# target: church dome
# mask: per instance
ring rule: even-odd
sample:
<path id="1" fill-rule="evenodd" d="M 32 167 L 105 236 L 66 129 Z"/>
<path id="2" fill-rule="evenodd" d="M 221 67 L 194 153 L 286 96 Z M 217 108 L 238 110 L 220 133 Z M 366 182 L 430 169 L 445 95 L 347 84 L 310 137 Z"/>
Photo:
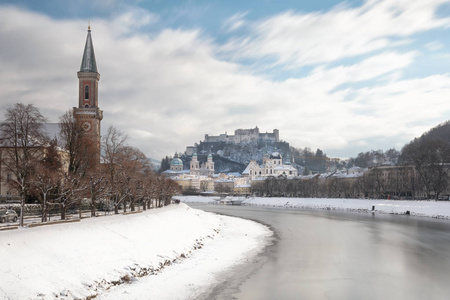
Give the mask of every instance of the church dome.
<path id="1" fill-rule="evenodd" d="M 183 165 L 183 163 L 181 159 L 177 157 L 173 159 L 172 160 L 170 164 L 172 166 L 179 165 Z"/>
<path id="2" fill-rule="evenodd" d="M 281 159 L 281 154 L 278 152 L 274 152 L 270 155 L 270 159 Z"/>

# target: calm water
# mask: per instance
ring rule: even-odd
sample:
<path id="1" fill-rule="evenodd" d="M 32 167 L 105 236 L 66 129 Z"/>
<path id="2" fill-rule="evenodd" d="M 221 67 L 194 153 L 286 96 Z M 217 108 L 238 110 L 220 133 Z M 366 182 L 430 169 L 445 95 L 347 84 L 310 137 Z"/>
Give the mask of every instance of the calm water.
<path id="1" fill-rule="evenodd" d="M 243 267 L 208 295 L 206 299 L 374 299 L 450 299 L 450 221 L 437 220 L 404 216 L 395 216 L 374 214 L 295 210 L 243 206 L 191 205 L 204 210 L 256 220 L 269 225 L 276 232 L 277 238 L 275 243 L 267 248 L 264 254 L 258 260 Z"/>

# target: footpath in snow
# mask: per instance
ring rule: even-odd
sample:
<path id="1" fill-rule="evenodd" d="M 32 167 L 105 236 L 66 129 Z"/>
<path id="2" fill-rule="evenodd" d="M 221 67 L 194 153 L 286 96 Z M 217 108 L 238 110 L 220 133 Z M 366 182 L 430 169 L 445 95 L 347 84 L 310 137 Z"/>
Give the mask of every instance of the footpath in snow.
<path id="1" fill-rule="evenodd" d="M 0 232 L 0 299 L 88 299 L 92 297 L 99 299 L 192 299 L 205 292 L 222 280 L 221 276 L 238 264 L 243 263 L 260 253 L 271 239 L 272 233 L 267 227 L 251 221 L 207 213 L 181 204 L 134 214 L 84 219 L 80 222 Z"/>
<path id="2" fill-rule="evenodd" d="M 375 213 L 398 214 L 406 214 L 408 211 L 410 215 L 446 219 L 450 219 L 450 201 L 436 201 L 432 200 L 428 201 L 423 200 L 419 201 L 415 201 L 368 199 L 353 199 L 331 198 L 291 198 L 247 197 L 227 197 L 226 200 L 233 200 L 242 201 L 242 205 L 254 205 L 272 207 L 297 208 L 304 209 L 320 209 L 350 211 L 367 212 L 372 211 L 372 207 L 375 207 Z M 185 203 L 203 203 L 216 204 L 224 200 L 217 197 L 189 196 L 177 196 L 176 198 Z"/>

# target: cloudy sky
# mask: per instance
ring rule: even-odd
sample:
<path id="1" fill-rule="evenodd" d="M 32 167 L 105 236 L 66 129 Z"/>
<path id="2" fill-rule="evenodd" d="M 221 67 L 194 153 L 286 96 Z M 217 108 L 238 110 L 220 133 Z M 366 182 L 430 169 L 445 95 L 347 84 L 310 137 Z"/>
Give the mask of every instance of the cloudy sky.
<path id="1" fill-rule="evenodd" d="M 6 106 L 18 102 L 35 104 L 51 122 L 57 122 L 60 115 L 78 103 L 78 76 L 89 19 L 100 77 L 99 106 L 104 111 L 103 132 L 112 124 L 129 135 L 131 145 L 138 147 L 148 156 L 158 159 L 202 140 L 205 134 L 233 133 L 235 129 L 259 127 L 262 132 L 280 129 L 280 138 L 297 147 L 319 148 L 332 157 L 350 157 L 364 151 L 402 147 L 408 141 L 449 118 L 450 104 L 450 0 L 310 1 L 278 1 L 274 0 L 240 1 L 84 0 L 69 1 L 49 0 L 0 0 L 0 114 L 4 114 Z"/>

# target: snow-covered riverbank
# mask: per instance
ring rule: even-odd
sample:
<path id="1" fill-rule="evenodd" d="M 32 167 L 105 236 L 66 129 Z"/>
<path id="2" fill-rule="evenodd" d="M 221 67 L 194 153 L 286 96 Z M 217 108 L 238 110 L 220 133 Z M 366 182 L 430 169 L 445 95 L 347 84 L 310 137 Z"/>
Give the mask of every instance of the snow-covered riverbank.
<path id="1" fill-rule="evenodd" d="M 0 299 L 84 299 L 94 296 L 115 299 L 139 299 L 146 298 L 159 299 L 187 299 L 195 297 L 221 280 L 219 276 L 235 265 L 243 262 L 262 251 L 272 234 L 268 228 L 255 222 L 212 214 L 190 208 L 184 204 L 180 204 L 131 215 L 122 215 L 85 219 L 78 223 L 64 224 L 0 232 Z M 135 293 L 146 293 L 144 298 Z"/>
<path id="2" fill-rule="evenodd" d="M 435 218 L 450 219 L 450 201 L 412 201 L 369 199 L 353 199 L 331 198 L 275 198 L 251 197 L 247 198 L 241 197 L 228 197 L 226 199 L 242 201 L 242 205 L 255 205 L 273 207 L 298 208 L 305 209 L 323 209 L 348 211 L 371 212 L 374 205 L 376 213 L 399 214 L 404 214 L 408 211 L 410 215 L 429 217 Z M 185 203 L 204 203 L 219 204 L 220 197 L 184 196 L 177 196 L 176 198 Z"/>

